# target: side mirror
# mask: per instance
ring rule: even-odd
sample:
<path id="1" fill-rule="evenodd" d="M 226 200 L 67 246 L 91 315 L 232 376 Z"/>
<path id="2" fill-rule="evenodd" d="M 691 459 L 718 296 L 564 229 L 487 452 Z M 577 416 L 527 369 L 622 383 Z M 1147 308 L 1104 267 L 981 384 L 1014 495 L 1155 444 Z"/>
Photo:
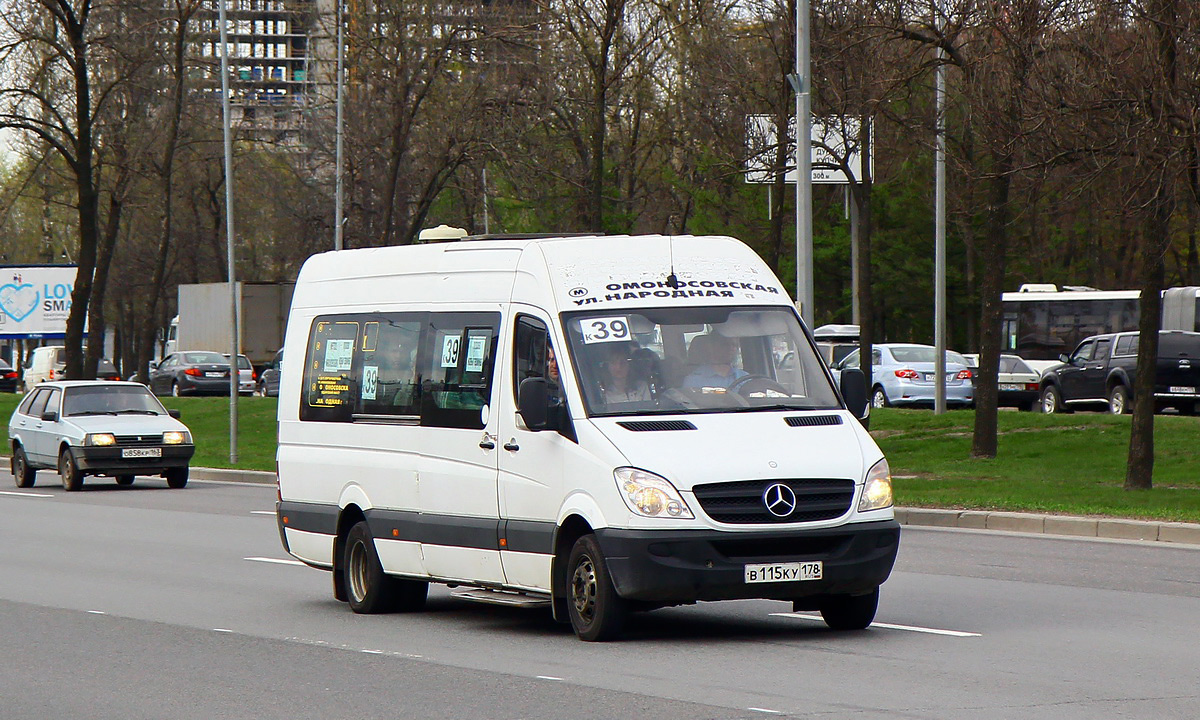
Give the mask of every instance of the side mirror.
<path id="1" fill-rule="evenodd" d="M 175 419 L 181 419 L 181 414 L 180 410 L 176 409 L 167 409 L 167 414 L 171 417 Z"/>
<path id="2" fill-rule="evenodd" d="M 547 384 L 545 378 L 535 377 L 522 380 L 518 389 L 518 411 L 527 427 L 532 430 L 544 430 L 549 429 L 548 415 L 549 399 Z"/>
<path id="3" fill-rule="evenodd" d="M 860 368 L 846 368 L 841 371 L 840 382 L 840 389 L 849 411 L 854 416 L 861 419 L 867 416 L 867 409 L 868 399 L 865 376 Z"/>
<path id="4" fill-rule="evenodd" d="M 1064 363 L 1069 364 L 1071 363 L 1071 359 L 1068 355 L 1064 354 L 1059 354 L 1058 358 L 1060 362 Z"/>
<path id="5" fill-rule="evenodd" d="M 41 416 L 41 420 L 48 422 L 57 422 L 59 418 L 59 414 L 55 411 L 44 411 Z"/>
<path id="6" fill-rule="evenodd" d="M 149 370 L 153 371 L 157 369 L 158 367 L 158 362 L 156 361 L 149 361 L 148 366 Z"/>

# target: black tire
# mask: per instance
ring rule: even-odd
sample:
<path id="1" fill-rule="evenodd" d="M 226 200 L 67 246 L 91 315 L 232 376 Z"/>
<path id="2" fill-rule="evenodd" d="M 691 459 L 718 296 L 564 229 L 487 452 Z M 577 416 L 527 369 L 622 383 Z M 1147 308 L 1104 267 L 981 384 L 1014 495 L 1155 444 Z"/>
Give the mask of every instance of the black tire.
<path id="1" fill-rule="evenodd" d="M 883 408 L 890 407 L 890 402 L 882 386 L 876 386 L 872 391 L 871 402 L 871 408 Z"/>
<path id="2" fill-rule="evenodd" d="M 135 475 L 120 475 L 116 477 L 116 481 L 118 485 L 124 486 L 128 486 L 133 484 L 135 479 Z"/>
<path id="3" fill-rule="evenodd" d="M 1189 416 L 1194 416 L 1197 412 L 1197 403 L 1193 402 L 1191 403 L 1184 403 L 1177 406 L 1177 410 L 1180 415 Z"/>
<path id="4" fill-rule="evenodd" d="M 189 475 L 189 467 L 180 467 L 167 469 L 165 475 L 169 488 L 176 489 L 181 489 L 185 487 L 187 483 Z"/>
<path id="5" fill-rule="evenodd" d="M 1109 390 L 1108 399 L 1108 405 L 1110 414 L 1118 415 L 1127 414 L 1132 412 L 1132 408 L 1128 391 L 1124 385 L 1116 385 Z"/>
<path id="6" fill-rule="evenodd" d="M 861 630 L 866 628 L 873 622 L 877 609 L 879 597 L 879 589 L 877 588 L 869 594 L 853 596 L 849 595 L 835 595 L 822 598 L 819 605 L 819 610 L 825 622 L 832 630 Z"/>
<path id="7" fill-rule="evenodd" d="M 374 614 L 398 611 L 407 612 L 420 610 L 425 606 L 428 590 L 428 582 L 396 578 L 385 573 L 378 558 L 373 539 L 366 521 L 360 521 L 351 528 L 345 541 L 342 570 L 345 574 L 346 599 L 353 611 L 359 614 Z"/>
<path id="8" fill-rule="evenodd" d="M 576 541 L 570 553 L 567 566 L 568 612 L 573 629 L 581 641 L 600 642 L 612 640 L 618 637 L 622 631 L 629 612 L 628 603 L 616 593 L 604 556 L 594 535 L 589 534 L 581 537 Z"/>
<path id="9" fill-rule="evenodd" d="M 1069 412 L 1062 401 L 1061 394 L 1056 385 L 1048 384 L 1043 388 L 1039 405 L 1040 411 L 1044 414 L 1060 413 Z"/>
<path id="10" fill-rule="evenodd" d="M 80 490 L 83 484 L 84 474 L 79 468 L 73 457 L 69 448 L 64 448 L 60 454 L 58 466 L 59 472 L 64 490 L 68 492 L 75 492 Z"/>
<path id="11" fill-rule="evenodd" d="M 36 477 L 36 470 L 29 465 L 28 460 L 21 446 L 17 446 L 12 457 L 11 464 L 12 475 L 18 488 L 28 488 L 33 487 Z"/>

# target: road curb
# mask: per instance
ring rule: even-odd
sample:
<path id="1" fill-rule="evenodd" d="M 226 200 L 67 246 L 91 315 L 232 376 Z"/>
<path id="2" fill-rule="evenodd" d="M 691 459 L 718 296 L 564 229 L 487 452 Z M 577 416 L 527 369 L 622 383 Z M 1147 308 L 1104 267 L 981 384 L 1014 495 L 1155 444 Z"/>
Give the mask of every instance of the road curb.
<path id="1" fill-rule="evenodd" d="M 1066 536 L 1149 541 L 1181 544 L 1200 545 L 1200 524 L 1134 520 L 1114 518 L 1083 517 L 1011 512 L 897 507 L 894 512 L 901 525 L 1002 531 Z"/>
<path id="2" fill-rule="evenodd" d="M 900 525 L 999 531 L 1081 537 L 1147 541 L 1200 546 L 1200 524 L 1152 521 L 1099 517 L 1083 517 L 1030 513 L 907 507 L 896 507 L 894 513 Z M 189 474 L 192 479 L 269 485 L 276 483 L 276 475 L 272 472 L 232 469 L 192 467 Z M 8 466 L 8 458 L 0 455 L 0 467 Z"/>

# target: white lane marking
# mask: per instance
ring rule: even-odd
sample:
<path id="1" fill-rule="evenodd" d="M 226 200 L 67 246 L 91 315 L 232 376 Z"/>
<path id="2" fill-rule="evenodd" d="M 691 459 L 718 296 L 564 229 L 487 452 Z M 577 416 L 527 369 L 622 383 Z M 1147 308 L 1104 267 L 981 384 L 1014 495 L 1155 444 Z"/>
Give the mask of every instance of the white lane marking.
<path id="1" fill-rule="evenodd" d="M 750 711 L 769 714 L 783 714 L 783 712 L 777 710 L 753 707 L 748 708 L 749 712 Z"/>
<path id="2" fill-rule="evenodd" d="M 233 631 L 229 629 L 221 628 L 213 628 L 212 630 L 213 632 L 228 633 L 232 633 Z"/>
<path id="3" fill-rule="evenodd" d="M 106 615 L 107 613 L 103 611 L 95 610 L 88 610 L 87 613 L 91 614 L 102 615 Z"/>
<path id="4" fill-rule="evenodd" d="M 259 515 L 276 516 L 276 511 L 251 511 L 251 515 Z"/>
<path id="5" fill-rule="evenodd" d="M 277 564 L 301 566 L 305 565 L 302 562 L 294 560 L 260 557 L 247 557 L 243 560 Z"/>
<path id="6" fill-rule="evenodd" d="M 551 681 L 562 681 L 564 678 L 551 676 L 540 675 L 535 678 L 539 679 Z"/>
<path id="7" fill-rule="evenodd" d="M 983 637 L 980 633 L 920 627 L 876 622 L 872 622 L 871 627 L 900 630 L 921 633 L 953 637 Z M 823 622 L 822 616 L 796 613 L 771 613 L 772 616 L 785 617 Z"/>
<path id="8" fill-rule="evenodd" d="M 22 492 L 6 491 L 0 491 L 0 495 L 20 497 L 41 498 L 52 498 L 56 496 L 50 494 L 46 494 Z"/>

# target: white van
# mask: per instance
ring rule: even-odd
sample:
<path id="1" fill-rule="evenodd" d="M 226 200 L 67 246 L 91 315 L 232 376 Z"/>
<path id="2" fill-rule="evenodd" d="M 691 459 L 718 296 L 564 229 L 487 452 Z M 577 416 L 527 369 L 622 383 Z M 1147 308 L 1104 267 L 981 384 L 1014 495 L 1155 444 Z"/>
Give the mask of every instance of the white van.
<path id="1" fill-rule="evenodd" d="M 279 402 L 279 528 L 286 551 L 311 566 L 333 571 L 334 596 L 361 613 L 422 608 L 430 581 L 468 588 L 465 597 L 506 604 L 547 605 L 584 640 L 613 639 L 630 611 L 709 600 L 768 597 L 820 612 L 831 627 L 849 629 L 869 626 L 899 547 L 888 464 L 859 421 L 867 406 L 862 374 L 844 374 L 839 392 L 780 282 L 749 248 L 731 237 L 591 236 L 468 239 L 440 244 L 329 252 L 308 259 L 297 280 L 283 352 L 302 361 L 283 366 Z"/>

